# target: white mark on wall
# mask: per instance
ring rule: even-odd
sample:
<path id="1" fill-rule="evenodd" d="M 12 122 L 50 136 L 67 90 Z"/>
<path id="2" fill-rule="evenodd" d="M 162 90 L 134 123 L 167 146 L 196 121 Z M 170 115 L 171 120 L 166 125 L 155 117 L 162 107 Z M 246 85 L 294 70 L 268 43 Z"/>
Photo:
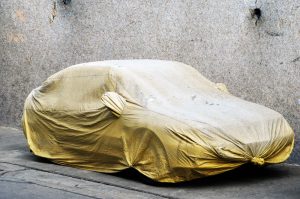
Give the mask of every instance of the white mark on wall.
<path id="1" fill-rule="evenodd" d="M 57 15 L 57 6 L 56 1 L 53 1 L 53 5 L 51 10 L 51 14 L 49 18 L 50 25 L 52 23 Z"/>

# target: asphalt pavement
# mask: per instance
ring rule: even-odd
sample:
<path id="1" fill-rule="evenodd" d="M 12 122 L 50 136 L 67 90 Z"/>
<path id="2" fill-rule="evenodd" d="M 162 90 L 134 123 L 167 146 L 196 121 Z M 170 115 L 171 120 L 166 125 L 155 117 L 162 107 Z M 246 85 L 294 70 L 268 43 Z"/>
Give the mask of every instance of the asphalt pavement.
<path id="1" fill-rule="evenodd" d="M 259 167 L 248 165 L 226 173 L 185 183 L 171 184 L 157 184 L 150 181 L 139 174 L 135 171 L 131 170 L 126 171 L 116 174 L 106 174 L 72 168 L 54 164 L 44 159 L 36 157 L 29 152 L 23 133 L 19 130 L 10 128 L 0 127 L 0 199 L 24 198 L 27 199 L 41 198 L 46 199 L 54 198 L 58 199 L 71 198 L 135 198 L 200 198 L 209 199 L 222 198 L 229 199 L 240 198 L 247 199 L 249 198 L 300 199 L 300 166 L 296 164 L 281 164 L 264 167 Z"/>

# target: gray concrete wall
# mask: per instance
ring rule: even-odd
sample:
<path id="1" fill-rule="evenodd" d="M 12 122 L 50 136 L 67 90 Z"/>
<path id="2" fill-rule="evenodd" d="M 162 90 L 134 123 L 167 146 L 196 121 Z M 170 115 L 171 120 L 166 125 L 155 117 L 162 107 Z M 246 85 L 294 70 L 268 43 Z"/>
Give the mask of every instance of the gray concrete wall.
<path id="1" fill-rule="evenodd" d="M 255 26 L 255 19 L 251 19 L 250 9 L 256 0 L 228 0 L 224 1 L 204 0 L 192 0 L 188 1 L 178 0 L 118 0 L 101 1 L 89 0 L 74 0 L 68 5 L 64 5 L 61 0 L 32 0 L 28 1 L 6 0 L 0 0 L 0 125 L 7 126 L 20 127 L 20 122 L 24 100 L 31 90 L 41 84 L 49 75 L 71 65 L 83 62 L 111 59 L 146 58 L 176 60 L 192 65 L 211 80 L 217 82 L 224 82 L 233 94 L 240 97 L 269 107 L 283 114 L 294 128 L 299 136 L 300 132 L 300 1 L 290 0 L 272 0 L 258 1 L 256 5 L 262 8 L 262 18 Z"/>

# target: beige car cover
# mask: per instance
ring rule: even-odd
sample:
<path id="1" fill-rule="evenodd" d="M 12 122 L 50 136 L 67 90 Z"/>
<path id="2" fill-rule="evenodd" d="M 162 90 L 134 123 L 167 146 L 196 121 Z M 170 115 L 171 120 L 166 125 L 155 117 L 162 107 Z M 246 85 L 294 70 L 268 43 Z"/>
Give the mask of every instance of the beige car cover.
<path id="1" fill-rule="evenodd" d="M 233 169 L 250 162 L 259 165 L 279 163 L 287 159 L 292 151 L 294 140 L 294 132 L 282 115 L 266 107 L 237 98 L 229 93 L 224 84 L 218 84 L 211 82 L 190 66 L 178 62 L 155 60 L 113 60 L 99 62 L 85 63 L 69 67 L 49 77 L 42 85 L 31 92 L 25 102 L 23 121 L 24 132 L 30 148 L 35 155 L 47 158 L 56 163 L 94 171 L 110 173 L 117 172 L 131 167 L 153 180 L 161 182 L 180 182 L 217 174 Z"/>

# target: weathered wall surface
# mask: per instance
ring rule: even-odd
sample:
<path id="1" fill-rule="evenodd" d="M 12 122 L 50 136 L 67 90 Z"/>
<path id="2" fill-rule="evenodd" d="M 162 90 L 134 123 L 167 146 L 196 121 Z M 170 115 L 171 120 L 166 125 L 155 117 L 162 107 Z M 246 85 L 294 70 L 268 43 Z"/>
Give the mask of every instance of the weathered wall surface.
<path id="1" fill-rule="evenodd" d="M 111 1 L 74 0 L 68 5 L 64 5 L 61 0 L 34 0 L 28 1 L 0 0 L 0 125 L 20 127 L 20 122 L 24 100 L 31 90 L 39 85 L 50 75 L 66 67 L 77 63 L 110 59 L 146 58 L 176 60 L 192 65 L 211 80 L 217 82 L 224 82 L 233 94 L 240 97 L 266 106 L 276 110 L 285 116 L 297 133 L 300 135 L 300 1 L 288 0 L 272 0 L 258 1 L 257 5 L 262 9 L 262 18 L 255 26 L 255 19 L 251 19 L 249 9 L 256 1 L 244 0 L 213 1 L 209 0 L 169 0 L 165 1 L 157 0 L 131 1 L 119 0 Z"/>

